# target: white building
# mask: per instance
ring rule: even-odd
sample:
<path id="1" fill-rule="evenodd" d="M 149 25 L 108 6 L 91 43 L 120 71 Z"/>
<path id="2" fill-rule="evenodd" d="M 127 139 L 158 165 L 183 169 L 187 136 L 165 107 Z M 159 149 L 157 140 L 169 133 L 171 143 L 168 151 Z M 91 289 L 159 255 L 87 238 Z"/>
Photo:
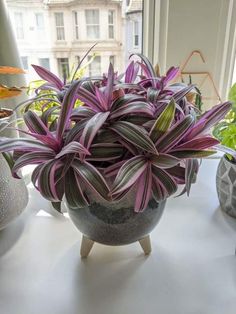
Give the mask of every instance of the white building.
<path id="1" fill-rule="evenodd" d="M 143 4 L 143 0 L 125 0 L 127 1 L 123 1 L 123 10 L 125 17 L 125 59 L 127 63 L 130 55 L 130 54 L 135 53 L 141 53 L 142 49 L 142 20 Z"/>
<path id="2" fill-rule="evenodd" d="M 9 11 L 16 37 L 24 68 L 29 71 L 29 80 L 37 78 L 34 73 L 30 68 L 30 64 L 39 64 L 49 69 L 62 77 L 68 76 L 71 69 L 77 65 L 79 61 L 93 44 L 97 42 L 97 45 L 88 57 L 87 62 L 94 54 L 97 54 L 89 65 L 86 74 L 96 75 L 106 71 L 111 61 L 118 70 L 123 69 L 125 61 L 124 42 L 123 34 L 124 20 L 122 16 L 122 0 L 80 0 L 76 1 L 68 0 L 38 0 L 34 1 L 20 0 L 19 1 L 7 0 Z"/>

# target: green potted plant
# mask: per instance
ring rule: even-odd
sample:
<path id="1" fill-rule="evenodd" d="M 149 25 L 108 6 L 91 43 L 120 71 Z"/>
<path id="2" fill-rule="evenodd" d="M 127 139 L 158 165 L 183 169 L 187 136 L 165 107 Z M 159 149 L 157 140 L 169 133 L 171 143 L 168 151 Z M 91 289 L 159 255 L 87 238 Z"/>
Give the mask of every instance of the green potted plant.
<path id="1" fill-rule="evenodd" d="M 207 157 L 214 153 L 219 142 L 208 133 L 209 129 L 227 113 L 231 106 L 229 102 L 218 105 L 201 116 L 195 111 L 196 107 L 186 99 L 187 94 L 195 88 L 191 85 L 169 83 L 177 75 L 178 69 L 172 66 L 164 77 L 157 74 L 147 58 L 139 54 L 140 61 L 130 63 L 124 74 L 118 75 L 110 64 L 107 75 L 77 79 L 64 83 L 52 73 L 40 66 L 32 66 L 41 78 L 46 81 L 39 90 L 54 90 L 51 102 L 57 102 L 53 107 L 45 110 L 39 115 L 30 110 L 30 106 L 38 99 L 47 103 L 51 101 L 46 92 L 26 102 L 26 110 L 23 117 L 27 128 L 28 138 L 0 140 L 0 152 L 14 151 L 13 177 L 17 178 L 19 169 L 30 164 L 37 165 L 32 174 L 32 182 L 41 195 L 53 203 L 56 209 L 60 211 L 60 203 L 65 200 L 71 220 L 84 235 L 81 253 L 86 257 L 94 241 L 109 245 L 123 245 L 139 240 L 146 253 L 150 252 L 149 234 L 161 217 L 167 198 L 175 193 L 179 185 L 184 185 L 182 194 L 190 192 L 191 184 L 195 181 L 199 166 L 198 158 Z M 75 107 L 79 100 L 83 105 Z"/>
<path id="2" fill-rule="evenodd" d="M 236 146 L 236 83 L 231 88 L 229 94 L 229 99 L 232 103 L 232 109 L 228 113 L 225 118 L 216 125 L 213 131 L 214 136 L 226 147 L 228 147 L 228 150 L 224 149 L 226 153 L 221 159 L 217 170 L 216 181 L 217 192 L 222 210 L 231 216 L 236 218 L 236 200 L 235 196 L 236 188 L 236 160 L 235 156 Z"/>
<path id="3" fill-rule="evenodd" d="M 9 153 L 0 154 L 0 229 L 4 228 L 12 221 L 23 211 L 27 204 L 28 200 L 28 193 L 25 185 L 23 180 L 17 180 L 12 177 L 10 168 L 13 164 L 12 158 Z M 12 127 L 16 119 L 16 115 L 14 111 L 8 108 L 0 107 L 0 138 L 3 139 L 6 137 L 10 138 L 13 137 L 17 137 L 17 131 Z M 6 99 L 17 96 L 22 92 L 22 88 L 12 87 L 8 87 L 4 85 L 0 85 L 0 100 L 4 101 Z M 24 71 L 18 68 L 3 66 L 0 69 L 0 74 L 4 75 L 7 74 L 13 74 L 24 73 Z M 12 128 L 8 128 L 9 125 Z"/>

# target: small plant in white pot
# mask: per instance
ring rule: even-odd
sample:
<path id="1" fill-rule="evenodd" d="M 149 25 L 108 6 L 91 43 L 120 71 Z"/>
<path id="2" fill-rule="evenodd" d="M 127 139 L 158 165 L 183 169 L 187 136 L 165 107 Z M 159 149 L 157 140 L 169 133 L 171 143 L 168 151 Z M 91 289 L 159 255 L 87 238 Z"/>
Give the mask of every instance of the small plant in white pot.
<path id="1" fill-rule="evenodd" d="M 208 134 L 208 130 L 227 113 L 231 106 L 229 102 L 218 105 L 201 116 L 195 113 L 195 106 L 187 100 L 188 93 L 194 90 L 194 86 L 181 84 L 169 84 L 177 74 L 179 69 L 172 67 L 164 77 L 157 74 L 148 60 L 140 54 L 140 61 L 130 63 L 123 75 L 118 75 L 110 64 L 108 73 L 95 78 L 91 77 L 73 80 L 65 84 L 51 72 L 38 66 L 33 67 L 45 82 L 41 87 L 41 91 L 54 90 L 51 100 L 54 104 L 52 108 L 44 110 L 38 115 L 30 109 L 30 105 L 39 100 L 48 104 L 50 100 L 48 93 L 42 94 L 27 102 L 27 108 L 24 114 L 24 119 L 30 138 L 24 139 L 8 139 L 0 140 L 0 152 L 14 151 L 14 165 L 12 169 L 13 176 L 17 178 L 19 169 L 30 164 L 37 164 L 32 174 L 32 181 L 37 190 L 59 210 L 61 201 L 65 198 L 71 219 L 84 235 L 81 254 L 86 257 L 94 241 L 110 245 L 123 245 L 139 240 L 146 253 L 150 252 L 149 234 L 161 217 L 167 198 L 175 193 L 179 185 L 184 185 L 183 192 L 189 194 L 191 185 L 195 181 L 199 166 L 198 159 L 214 154 L 218 141 Z M 84 104 L 76 108 L 78 101 Z"/>

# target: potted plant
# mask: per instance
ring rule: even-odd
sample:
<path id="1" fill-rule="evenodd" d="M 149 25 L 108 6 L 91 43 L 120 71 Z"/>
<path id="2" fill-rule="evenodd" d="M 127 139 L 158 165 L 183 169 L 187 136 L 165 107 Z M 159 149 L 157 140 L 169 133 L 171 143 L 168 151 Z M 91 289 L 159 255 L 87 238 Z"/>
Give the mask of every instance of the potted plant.
<path id="1" fill-rule="evenodd" d="M 179 185 L 184 185 L 183 192 L 189 194 L 191 185 L 195 181 L 199 166 L 198 159 L 214 154 L 218 141 L 208 134 L 209 129 L 227 113 L 231 106 L 229 102 L 218 105 L 200 117 L 195 111 L 195 106 L 188 101 L 186 95 L 195 88 L 191 85 L 169 83 L 179 73 L 177 68 L 171 67 L 165 76 L 159 76 L 145 56 L 139 55 L 141 62 L 131 62 L 123 75 L 118 75 L 110 64 L 107 74 L 98 77 L 84 78 L 65 83 L 48 70 L 38 66 L 33 66 L 41 78 L 46 81 L 39 89 L 55 91 L 51 99 L 54 103 L 53 107 L 44 110 L 40 116 L 29 108 L 36 100 L 51 102 L 48 94 L 38 96 L 26 102 L 26 110 L 23 116 L 30 138 L 0 140 L 0 152 L 14 151 L 14 165 L 12 169 L 13 176 L 17 179 L 19 169 L 30 164 L 37 164 L 32 174 L 32 181 L 37 190 L 60 211 L 59 203 L 65 199 L 71 219 L 84 235 L 81 254 L 86 257 L 94 241 L 110 245 L 119 245 L 126 244 L 139 240 L 146 253 L 150 252 L 149 234 L 159 220 L 165 206 L 166 199 L 175 193 Z M 76 107 L 77 101 L 84 103 L 80 106 Z"/>
<path id="2" fill-rule="evenodd" d="M 13 162 L 10 154 L 4 153 L 0 155 L 0 229 L 2 229 L 8 225 L 12 221 L 23 211 L 27 204 L 28 200 L 28 193 L 25 185 L 23 180 L 17 180 L 12 177 L 10 168 L 13 164 Z M 0 138 L 3 139 L 4 137 L 13 138 L 17 137 L 17 131 L 13 128 L 6 128 L 13 125 L 16 119 L 16 115 L 14 111 L 10 109 L 0 107 Z M 4 85 L 0 85 L 0 100 L 4 100 L 9 98 L 14 97 L 20 94 L 23 88 L 12 87 L 8 87 Z M 24 71 L 18 68 L 3 66 L 0 69 L 0 74 L 13 74 L 24 73 Z"/>
<path id="3" fill-rule="evenodd" d="M 216 138 L 226 147 L 228 147 L 228 150 L 224 149 L 226 153 L 221 159 L 217 169 L 216 182 L 217 191 L 220 203 L 222 210 L 231 216 L 236 218 L 236 200 L 235 196 L 236 188 L 236 160 L 235 156 L 236 146 L 236 83 L 231 88 L 229 94 L 229 98 L 233 105 L 231 109 L 223 120 L 215 126 L 213 133 Z"/>

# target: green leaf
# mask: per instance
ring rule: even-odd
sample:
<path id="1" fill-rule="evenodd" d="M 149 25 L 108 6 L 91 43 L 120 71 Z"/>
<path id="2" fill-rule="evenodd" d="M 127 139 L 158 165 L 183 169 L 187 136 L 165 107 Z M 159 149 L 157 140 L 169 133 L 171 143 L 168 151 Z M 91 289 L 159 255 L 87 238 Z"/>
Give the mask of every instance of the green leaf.
<path id="1" fill-rule="evenodd" d="M 100 113 L 96 113 L 92 118 L 88 120 L 86 124 L 82 134 L 80 140 L 81 143 L 84 147 L 89 148 L 95 136 L 98 132 L 107 119 L 110 113 L 111 112 L 98 112 Z"/>
<path id="2" fill-rule="evenodd" d="M 142 174 L 145 170 L 148 164 L 143 156 L 137 156 L 132 158 L 123 164 L 118 172 L 118 173 L 115 179 L 112 190 L 112 194 L 117 194 L 122 192 L 132 186 Z"/>
<path id="3" fill-rule="evenodd" d="M 79 176 L 81 178 L 87 183 L 89 187 L 93 189 L 93 191 L 100 195 L 100 196 L 106 200 L 110 200 L 108 195 L 110 191 L 108 186 L 104 178 L 100 172 L 92 165 L 89 163 L 85 161 L 83 163 L 79 161 L 76 157 L 72 163 L 72 166 Z"/>
<path id="4" fill-rule="evenodd" d="M 159 151 L 165 152 L 169 150 L 176 145 L 177 145 L 180 140 L 185 136 L 186 132 L 191 126 L 194 122 L 194 118 L 190 115 L 189 115 L 184 118 L 184 119 L 177 123 L 166 133 L 157 141 L 156 146 Z"/>
<path id="5" fill-rule="evenodd" d="M 180 150 L 178 151 L 174 151 L 170 152 L 171 155 L 177 158 L 181 159 L 198 158 L 202 158 L 207 157 L 211 155 L 216 153 L 216 151 L 212 150 Z"/>
<path id="6" fill-rule="evenodd" d="M 152 128 L 150 132 L 150 138 L 154 141 L 152 142 L 156 142 L 158 138 L 164 134 L 169 128 L 171 125 L 174 118 L 175 112 L 175 107 L 176 109 L 175 103 L 173 99 L 171 99 L 171 100 L 165 109 L 157 119 Z"/>
<path id="7" fill-rule="evenodd" d="M 129 142 L 137 146 L 145 151 L 148 151 L 152 153 L 157 154 L 157 151 L 154 144 L 147 134 L 145 129 L 139 126 L 137 126 L 131 123 L 123 121 L 119 121 L 115 123 L 109 128 L 119 135 L 128 142 Z"/>
<path id="8" fill-rule="evenodd" d="M 152 172 L 156 179 L 161 183 L 162 187 L 164 187 L 168 195 L 169 196 L 176 192 L 177 190 L 177 185 L 173 178 L 169 175 L 166 171 L 156 167 L 152 166 Z"/>
<path id="9" fill-rule="evenodd" d="M 100 143 L 98 144 L 94 144 L 90 147 L 90 151 L 91 155 L 86 158 L 86 160 L 92 160 L 96 161 L 101 160 L 107 160 L 107 161 L 119 158 L 123 154 L 124 150 L 122 146 L 123 145 L 118 144 L 106 143 Z"/>
<path id="10" fill-rule="evenodd" d="M 87 206 L 88 205 L 88 201 L 85 195 L 82 190 L 81 185 L 78 178 L 73 169 L 69 169 L 69 170 L 66 175 L 66 182 L 69 182 L 69 184 L 65 184 L 65 193 L 66 201 L 70 209 L 76 209 Z"/>
<path id="11" fill-rule="evenodd" d="M 173 167 L 179 164 L 181 160 L 173 156 L 166 154 L 160 154 L 157 156 L 152 156 L 150 160 L 151 163 L 156 167 L 165 169 Z"/>

